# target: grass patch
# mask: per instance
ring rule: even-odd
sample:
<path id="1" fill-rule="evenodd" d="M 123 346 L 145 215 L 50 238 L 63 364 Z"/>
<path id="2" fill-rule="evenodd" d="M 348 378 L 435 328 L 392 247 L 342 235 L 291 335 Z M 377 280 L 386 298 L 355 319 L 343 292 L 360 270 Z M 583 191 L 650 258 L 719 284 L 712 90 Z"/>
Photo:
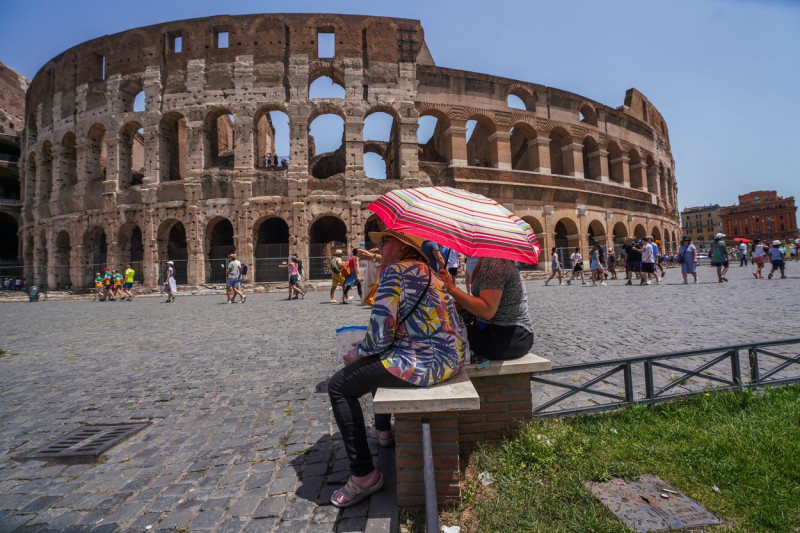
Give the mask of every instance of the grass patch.
<path id="1" fill-rule="evenodd" d="M 629 531 L 582 485 L 587 481 L 604 481 L 619 476 L 633 481 L 643 474 L 656 474 L 728 522 L 713 530 L 723 532 L 800 531 L 800 386 L 768 389 L 755 395 L 752 391 L 709 393 L 692 399 L 661 404 L 650 409 L 638 405 L 610 413 L 555 420 L 538 420 L 521 428 L 516 437 L 497 445 L 479 444 L 470 456 L 462 490 L 464 503 L 460 509 L 444 512 L 440 518 L 442 525 L 460 525 L 462 533 L 477 531 L 576 532 L 618 532 Z M 492 474 L 495 483 L 484 487 L 476 477 L 485 470 Z"/>

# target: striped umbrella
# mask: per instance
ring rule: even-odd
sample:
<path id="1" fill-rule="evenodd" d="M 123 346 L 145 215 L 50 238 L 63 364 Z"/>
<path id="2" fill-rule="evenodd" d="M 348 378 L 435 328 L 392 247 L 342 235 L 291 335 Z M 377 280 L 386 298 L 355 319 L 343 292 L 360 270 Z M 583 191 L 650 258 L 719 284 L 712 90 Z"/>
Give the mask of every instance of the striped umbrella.
<path id="1" fill-rule="evenodd" d="M 397 189 L 385 194 L 368 206 L 386 225 L 388 229 L 407 233 L 430 240 L 472 257 L 495 257 L 515 260 L 536 265 L 541 248 L 529 224 L 492 199 L 481 195 L 449 187 L 427 187 L 425 188 Z"/>

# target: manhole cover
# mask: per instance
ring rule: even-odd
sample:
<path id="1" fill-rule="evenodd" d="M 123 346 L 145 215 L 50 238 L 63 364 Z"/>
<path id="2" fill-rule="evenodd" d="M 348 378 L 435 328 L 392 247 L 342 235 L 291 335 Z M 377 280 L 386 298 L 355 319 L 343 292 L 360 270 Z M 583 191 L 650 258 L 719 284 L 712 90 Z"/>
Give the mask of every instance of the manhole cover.
<path id="1" fill-rule="evenodd" d="M 620 521 L 637 532 L 678 530 L 706 525 L 715 525 L 723 523 L 721 519 L 701 506 L 694 500 L 677 491 L 670 485 L 656 476 L 646 475 L 638 482 L 629 482 L 622 479 L 613 479 L 604 483 L 585 483 L 586 487 L 614 513 Z"/>
<path id="2" fill-rule="evenodd" d="M 66 463 L 81 463 L 94 462 L 108 449 L 144 428 L 149 423 L 133 423 L 129 424 L 101 425 L 91 425 L 83 426 L 42 447 L 24 455 L 19 459 L 35 459 Z"/>

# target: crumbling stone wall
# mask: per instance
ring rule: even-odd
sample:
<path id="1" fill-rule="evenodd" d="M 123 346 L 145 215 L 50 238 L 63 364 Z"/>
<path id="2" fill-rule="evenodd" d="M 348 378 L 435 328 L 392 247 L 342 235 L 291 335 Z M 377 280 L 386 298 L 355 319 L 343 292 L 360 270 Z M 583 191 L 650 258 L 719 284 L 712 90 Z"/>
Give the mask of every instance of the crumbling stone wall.
<path id="1" fill-rule="evenodd" d="M 212 279 L 222 250 L 235 250 L 240 257 L 269 261 L 294 251 L 313 264 L 336 242 L 349 248 L 365 240 L 365 225 L 373 223 L 365 205 L 392 188 L 447 184 L 484 193 L 506 203 L 532 224 L 544 246 L 563 243 L 588 245 L 590 239 L 609 241 L 644 231 L 673 242 L 678 228 L 675 173 L 664 119 L 643 95 L 631 88 L 621 108 L 611 108 L 578 95 L 531 83 L 437 67 L 426 45 L 420 21 L 366 16 L 265 14 L 183 20 L 135 29 L 85 42 L 53 58 L 37 73 L 26 96 L 23 248 L 27 265 L 48 265 L 49 284 L 86 285 L 96 264 L 140 261 L 145 284 L 157 284 L 159 261 L 186 257 L 185 282 L 202 283 Z M 317 155 L 310 129 L 313 119 L 325 114 L 339 115 L 345 124 L 341 148 Z M 266 168 L 262 157 L 276 151 L 271 112 L 283 112 L 289 119 L 289 152 L 286 166 Z M 364 140 L 364 120 L 376 111 L 388 114 L 393 120 L 389 141 Z M 309 98 L 310 84 L 325 75 L 344 88 L 345 98 Z M 377 153 L 386 163 L 386 180 L 369 179 L 364 170 L 364 153 Z M 420 117 L 428 115 L 438 120 L 431 140 L 420 146 L 416 137 Z M 326 55 L 317 45 L 321 34 L 333 34 L 334 50 Z M 526 109 L 510 108 L 508 95 L 520 97 Z M 473 119 L 477 125 L 467 143 L 467 128 Z M 142 93 L 145 109 L 134 109 Z"/>

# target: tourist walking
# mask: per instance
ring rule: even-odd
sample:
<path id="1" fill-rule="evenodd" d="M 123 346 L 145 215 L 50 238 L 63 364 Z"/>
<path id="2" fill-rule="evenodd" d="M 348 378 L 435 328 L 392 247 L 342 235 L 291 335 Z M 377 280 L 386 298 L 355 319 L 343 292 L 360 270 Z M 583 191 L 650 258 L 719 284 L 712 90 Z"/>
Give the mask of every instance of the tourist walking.
<path id="1" fill-rule="evenodd" d="M 594 287 L 599 280 L 602 286 L 606 286 L 604 279 L 603 257 L 604 251 L 600 245 L 596 243 L 592 248 L 590 261 L 591 273 L 591 280 Z"/>
<path id="2" fill-rule="evenodd" d="M 113 274 L 108 268 L 104 268 L 103 281 L 104 296 L 104 300 L 114 300 L 113 295 Z"/>
<path id="3" fill-rule="evenodd" d="M 94 294 L 93 301 L 105 301 L 104 292 L 104 278 L 98 271 L 95 275 L 94 284 Z"/>
<path id="4" fill-rule="evenodd" d="M 693 276 L 694 283 L 697 283 L 697 276 L 696 272 L 697 262 L 697 249 L 691 242 L 691 238 L 688 236 L 684 236 L 678 252 L 678 261 L 681 266 L 681 270 L 683 278 L 683 284 L 688 284 L 688 273 Z"/>
<path id="5" fill-rule="evenodd" d="M 552 247 L 551 266 L 551 274 L 549 278 L 545 282 L 545 286 L 557 275 L 559 280 L 559 285 L 562 285 L 562 265 L 559 258 L 556 247 Z"/>
<path id="6" fill-rule="evenodd" d="M 719 283 L 728 282 L 726 276 L 729 266 L 728 251 L 724 241 L 725 234 L 721 233 L 717 233 L 714 240 L 710 248 L 710 252 L 712 264 L 716 267 Z"/>
<path id="7" fill-rule="evenodd" d="M 300 289 L 298 285 L 299 271 L 298 261 L 295 257 L 291 257 L 288 263 L 278 265 L 279 268 L 287 268 L 289 276 L 289 292 L 287 300 L 298 299 L 298 297 L 304 298 L 305 292 Z"/>
<path id="8" fill-rule="evenodd" d="M 336 305 L 337 301 L 334 297 L 336 288 L 341 285 L 343 286 L 345 282 L 345 277 L 342 273 L 342 268 L 345 264 L 342 260 L 343 251 L 339 249 L 334 251 L 334 256 L 331 260 L 330 265 L 332 275 L 331 280 L 330 303 Z M 346 303 L 343 297 L 342 303 Z"/>
<path id="9" fill-rule="evenodd" d="M 436 242 L 428 240 L 423 241 L 422 249 L 423 253 L 427 260 L 428 266 L 434 273 L 438 273 L 441 269 L 445 268 L 445 261 L 442 255 L 440 247 Z"/>
<path id="10" fill-rule="evenodd" d="M 635 242 L 629 238 L 623 248 L 626 259 L 626 285 L 632 285 L 632 277 L 634 273 L 639 277 L 643 277 L 641 275 L 642 252 L 643 252 L 641 241 Z"/>
<path id="11" fill-rule="evenodd" d="M 348 302 L 354 298 L 347 295 L 351 287 L 356 286 L 358 294 L 360 299 L 363 300 L 362 284 L 358 270 L 359 269 L 358 256 L 357 258 L 358 249 L 354 248 L 351 255 L 348 259 L 348 267 L 350 272 L 345 281 L 343 288 L 343 297 L 344 303 Z"/>
<path id="12" fill-rule="evenodd" d="M 123 288 L 123 276 L 121 272 L 117 269 L 113 269 L 113 273 L 114 283 L 112 290 L 115 298 L 121 295 Z M 121 297 L 120 300 L 124 299 L 124 297 Z"/>
<path id="13" fill-rule="evenodd" d="M 175 301 L 177 296 L 177 285 L 174 270 L 174 262 L 170 259 L 166 264 L 167 266 L 165 274 L 164 290 L 167 294 L 167 300 L 163 303 L 170 303 Z"/>
<path id="14" fill-rule="evenodd" d="M 123 291 L 127 297 L 129 302 L 133 299 L 134 295 L 132 291 L 134 280 L 135 272 L 132 268 L 130 264 L 126 264 L 126 269 L 124 273 L 124 278 Z M 124 301 L 125 297 L 122 298 Z"/>
<path id="15" fill-rule="evenodd" d="M 788 277 L 785 274 L 785 260 L 784 262 L 785 251 L 782 247 L 780 240 L 774 240 L 770 250 L 772 265 L 772 269 L 768 276 L 771 280 L 776 270 L 780 270 L 782 280 Z"/>
<path id="16" fill-rule="evenodd" d="M 580 253 L 580 247 L 576 247 L 574 251 L 570 256 L 572 267 L 572 273 L 571 278 L 567 280 L 568 286 L 576 277 L 580 277 L 582 284 L 586 284 L 584 277 L 583 268 L 583 259 Z"/>
<path id="17" fill-rule="evenodd" d="M 610 279 L 614 280 L 618 279 L 616 271 L 616 267 L 617 259 L 615 252 L 611 247 L 607 253 L 607 261 L 608 271 L 611 276 Z"/>
<path id="18" fill-rule="evenodd" d="M 370 240 L 380 243 L 385 269 L 380 280 L 365 339 L 343 357 L 345 366 L 331 377 L 327 386 L 333 413 L 349 461 L 350 475 L 346 484 L 331 495 L 331 504 L 338 508 L 351 506 L 383 488 L 384 476 L 375 467 L 367 439 L 367 433 L 360 398 L 380 387 L 404 388 L 427 387 L 444 381 L 457 374 L 469 350 L 464 327 L 458 316 L 453 298 L 445 292 L 443 283 L 431 271 L 421 250 L 422 239 L 388 230 L 380 233 L 369 233 Z M 381 446 L 390 446 L 394 443 L 390 414 L 374 414 L 375 425 L 368 432 L 377 438 Z"/>
<path id="19" fill-rule="evenodd" d="M 235 303 L 236 294 L 240 296 L 241 303 L 245 302 L 246 298 L 241 289 L 241 262 L 237 258 L 235 254 L 231 253 L 228 257 L 228 264 L 226 268 L 226 291 L 227 303 L 230 304 Z"/>
<path id="20" fill-rule="evenodd" d="M 748 264 L 747 254 L 748 252 L 748 248 L 745 242 L 740 243 L 738 248 L 740 256 L 740 267 L 747 266 Z"/>
<path id="21" fill-rule="evenodd" d="M 755 239 L 753 243 L 752 254 L 752 261 L 756 268 L 753 274 L 756 279 L 765 279 L 762 272 L 765 263 L 766 257 L 769 252 L 769 247 L 759 239 Z"/>
<path id="22" fill-rule="evenodd" d="M 654 250 L 651 242 L 651 237 L 648 236 L 643 239 L 642 258 L 642 278 L 640 285 L 644 284 L 649 285 L 654 277 L 659 284 L 660 282 L 655 271 L 655 263 Z"/>

